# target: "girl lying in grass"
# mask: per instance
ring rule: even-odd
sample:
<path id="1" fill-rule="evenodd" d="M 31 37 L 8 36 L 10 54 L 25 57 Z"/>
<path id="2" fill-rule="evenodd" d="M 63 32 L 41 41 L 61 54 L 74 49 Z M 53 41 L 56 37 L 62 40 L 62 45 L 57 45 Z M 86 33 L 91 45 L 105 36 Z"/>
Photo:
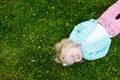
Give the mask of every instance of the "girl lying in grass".
<path id="1" fill-rule="evenodd" d="M 57 53 L 56 56 L 55 60 L 57 63 L 61 63 L 65 66 L 67 66 L 75 63 L 76 62 L 81 62 L 83 58 L 87 60 L 95 60 L 104 57 L 108 52 L 111 42 L 111 38 L 117 36 L 120 32 L 120 19 L 118 18 L 117 18 L 120 13 L 120 0 L 119 0 L 115 3 L 104 12 L 97 20 L 93 19 L 81 23 L 76 26 L 71 33 L 69 38 L 66 38 L 61 41 L 55 45 L 55 49 Z"/>

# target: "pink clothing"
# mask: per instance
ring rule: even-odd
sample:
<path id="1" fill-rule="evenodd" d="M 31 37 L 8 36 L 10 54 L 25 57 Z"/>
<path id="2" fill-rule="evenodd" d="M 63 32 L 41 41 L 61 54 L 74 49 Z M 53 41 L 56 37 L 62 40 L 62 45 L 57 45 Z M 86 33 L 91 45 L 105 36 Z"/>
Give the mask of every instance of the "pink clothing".
<path id="1" fill-rule="evenodd" d="M 103 26 L 108 32 L 112 37 L 114 37 L 120 33 L 120 18 L 118 19 L 115 18 L 120 14 L 120 0 L 119 0 L 115 3 L 104 12 L 97 20 L 97 22 Z"/>

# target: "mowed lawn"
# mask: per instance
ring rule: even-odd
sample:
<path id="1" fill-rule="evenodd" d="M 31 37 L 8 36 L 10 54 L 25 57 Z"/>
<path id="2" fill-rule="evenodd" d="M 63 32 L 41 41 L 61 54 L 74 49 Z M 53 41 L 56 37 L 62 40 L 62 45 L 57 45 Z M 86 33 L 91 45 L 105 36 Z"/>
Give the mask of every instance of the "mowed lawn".
<path id="1" fill-rule="evenodd" d="M 65 67 L 64 67 L 60 64 L 55 63 L 54 60 L 55 52 L 54 48 L 54 44 L 59 41 L 63 38 L 68 37 L 74 26 L 81 22 L 91 19 L 91 18 L 96 19 L 111 5 L 117 0 L 0 0 L 0 80 L 120 80 L 120 35 L 119 35 L 112 39 L 112 43 L 109 51 L 107 56 L 101 59 L 93 61 L 89 61 L 85 60 L 82 63 L 78 63 L 71 66 Z"/>

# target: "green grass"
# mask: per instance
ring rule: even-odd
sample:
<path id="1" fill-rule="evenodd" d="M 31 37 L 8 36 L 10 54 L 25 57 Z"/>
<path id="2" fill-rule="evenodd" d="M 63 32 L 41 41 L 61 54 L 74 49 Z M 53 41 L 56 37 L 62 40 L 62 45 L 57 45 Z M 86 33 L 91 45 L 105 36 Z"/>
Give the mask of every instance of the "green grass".
<path id="1" fill-rule="evenodd" d="M 55 54 L 54 48 L 54 44 L 59 41 L 63 38 L 68 37 L 74 26 L 83 21 L 88 20 L 92 18 L 96 19 L 97 18 L 112 4 L 117 0 L 0 0 L 0 80 L 120 80 L 120 35 L 116 36 L 118 37 L 113 38 L 111 46 L 107 56 L 101 59 L 93 61 L 85 61 L 82 63 L 78 63 L 68 67 L 64 67 L 60 64 L 58 64 L 53 61 L 53 57 Z"/>

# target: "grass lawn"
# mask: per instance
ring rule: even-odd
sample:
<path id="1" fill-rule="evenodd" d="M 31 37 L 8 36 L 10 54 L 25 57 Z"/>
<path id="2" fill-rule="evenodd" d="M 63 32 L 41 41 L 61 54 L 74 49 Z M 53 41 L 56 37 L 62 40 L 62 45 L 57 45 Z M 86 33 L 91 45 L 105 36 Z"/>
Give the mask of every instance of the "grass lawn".
<path id="1" fill-rule="evenodd" d="M 0 0 L 0 80 L 120 80 L 120 35 L 116 36 L 118 37 L 113 38 L 111 46 L 107 56 L 101 59 L 93 61 L 85 61 L 82 63 L 78 63 L 68 67 L 64 67 L 60 64 L 58 64 L 53 61 L 53 57 L 55 54 L 54 48 L 54 44 L 59 41 L 63 38 L 68 37 L 74 26 L 83 21 L 84 21 L 88 20 L 92 18 L 96 19 L 97 18 L 112 4 L 117 0 Z"/>

